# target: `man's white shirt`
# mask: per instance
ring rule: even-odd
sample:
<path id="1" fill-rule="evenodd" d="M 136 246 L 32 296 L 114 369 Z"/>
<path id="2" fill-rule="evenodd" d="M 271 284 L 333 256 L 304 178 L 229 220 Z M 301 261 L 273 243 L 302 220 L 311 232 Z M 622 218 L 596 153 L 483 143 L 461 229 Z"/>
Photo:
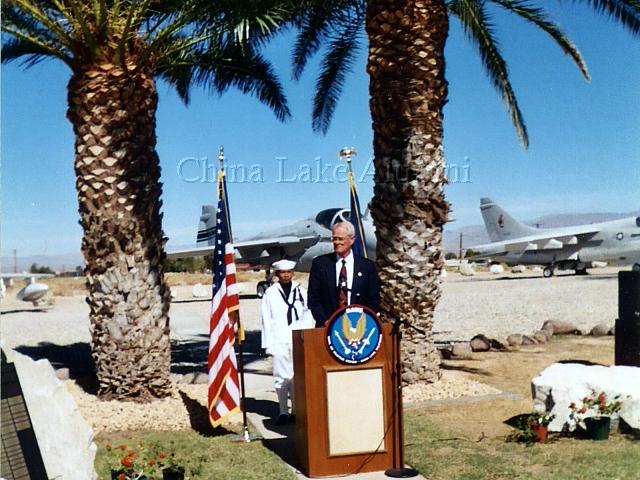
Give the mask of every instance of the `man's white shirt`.
<path id="1" fill-rule="evenodd" d="M 351 304 L 351 292 L 353 280 L 354 266 L 354 257 L 353 252 L 354 251 L 350 250 L 349 254 L 343 258 L 336 255 L 337 259 L 336 264 L 336 284 L 340 289 L 339 280 L 340 272 L 342 268 L 342 260 L 346 260 L 347 282 L 348 293 L 347 300 L 347 304 Z"/>

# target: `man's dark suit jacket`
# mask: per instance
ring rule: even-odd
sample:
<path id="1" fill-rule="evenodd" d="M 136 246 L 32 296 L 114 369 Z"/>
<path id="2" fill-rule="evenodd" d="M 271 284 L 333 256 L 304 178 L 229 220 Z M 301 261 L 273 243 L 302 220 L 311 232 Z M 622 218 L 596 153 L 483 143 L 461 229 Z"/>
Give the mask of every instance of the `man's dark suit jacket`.
<path id="1" fill-rule="evenodd" d="M 331 253 L 316 257 L 313 261 L 310 272 L 308 294 L 308 304 L 316 323 L 316 327 L 321 327 L 330 316 L 337 308 L 338 296 L 336 273 L 337 257 L 335 253 Z M 375 264 L 370 260 L 354 255 L 354 267 L 350 303 L 367 306 L 377 313 L 379 308 L 379 282 Z"/>

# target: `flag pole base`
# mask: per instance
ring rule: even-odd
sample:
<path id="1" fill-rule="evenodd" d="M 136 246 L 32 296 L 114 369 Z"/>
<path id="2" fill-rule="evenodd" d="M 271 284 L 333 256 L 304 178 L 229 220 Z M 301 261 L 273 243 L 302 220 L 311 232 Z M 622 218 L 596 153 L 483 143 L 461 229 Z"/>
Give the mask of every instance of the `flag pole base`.
<path id="1" fill-rule="evenodd" d="M 258 434 L 253 434 L 249 433 L 248 429 L 245 427 L 242 432 L 243 433 L 231 435 L 231 441 L 237 443 L 249 443 L 255 440 L 261 440 L 263 437 Z"/>
<path id="2" fill-rule="evenodd" d="M 402 468 L 393 468 L 385 470 L 385 476 L 395 478 L 408 478 L 415 477 L 419 475 L 418 471 L 412 468 L 406 467 Z"/>

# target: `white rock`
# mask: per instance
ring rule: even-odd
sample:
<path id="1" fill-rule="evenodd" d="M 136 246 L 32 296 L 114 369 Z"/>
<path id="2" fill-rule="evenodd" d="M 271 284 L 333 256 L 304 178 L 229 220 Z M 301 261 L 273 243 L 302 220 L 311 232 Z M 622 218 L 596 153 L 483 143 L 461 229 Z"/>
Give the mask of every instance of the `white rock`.
<path id="1" fill-rule="evenodd" d="M 446 269 L 444 268 L 442 268 L 440 275 L 441 278 L 446 278 L 448 274 Z"/>
<path id="2" fill-rule="evenodd" d="M 459 267 L 459 273 L 464 276 L 474 276 L 476 273 L 474 269 L 473 270 L 473 265 L 468 263 L 461 263 Z"/>
<path id="3" fill-rule="evenodd" d="M 499 274 L 504 272 L 504 268 L 499 264 L 494 264 L 489 267 L 489 271 L 493 274 Z"/>
<path id="4" fill-rule="evenodd" d="M 542 268 L 538 266 L 534 266 L 531 270 L 532 272 L 539 273 L 543 271 L 543 269 Z"/>
<path id="5" fill-rule="evenodd" d="M 597 261 L 594 261 L 590 263 L 593 268 L 604 268 L 608 266 L 607 262 Z"/>
<path id="6" fill-rule="evenodd" d="M 606 393 L 608 398 L 612 398 L 617 395 L 621 395 L 622 407 L 618 415 L 632 428 L 640 430 L 640 367 L 614 366 L 608 367 L 596 365 L 591 366 L 579 364 L 564 364 L 556 363 L 548 367 L 532 380 L 532 394 L 534 402 L 534 409 L 538 411 L 549 410 L 556 416 L 549 426 L 549 431 L 561 431 L 572 427 L 569 420 L 570 409 L 569 404 L 573 402 L 580 406 L 584 397 L 590 395 L 592 390 Z M 592 416 L 589 411 L 585 416 Z"/>
<path id="7" fill-rule="evenodd" d="M 48 478 L 73 479 L 97 479 L 94 463 L 97 447 L 93 440 L 93 432 L 81 415 L 76 403 L 61 381 L 56 376 L 54 370 L 48 360 L 42 359 L 37 362 L 26 356 L 9 349 L 5 349 L 8 361 L 14 363 L 23 392 L 47 474 Z"/>
<path id="8" fill-rule="evenodd" d="M 192 291 L 192 296 L 195 298 L 204 298 L 211 297 L 212 293 L 212 287 L 209 285 L 203 285 L 199 283 L 198 283 L 193 286 Z"/>
<path id="9" fill-rule="evenodd" d="M 514 273 L 522 273 L 526 271 L 526 267 L 523 265 L 516 265 L 511 268 L 511 272 Z"/>

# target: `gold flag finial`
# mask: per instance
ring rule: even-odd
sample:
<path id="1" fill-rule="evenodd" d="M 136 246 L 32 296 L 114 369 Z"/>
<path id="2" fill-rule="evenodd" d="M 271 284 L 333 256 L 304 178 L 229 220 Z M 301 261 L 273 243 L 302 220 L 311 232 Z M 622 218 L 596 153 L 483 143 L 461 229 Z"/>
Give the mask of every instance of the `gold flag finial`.
<path id="1" fill-rule="evenodd" d="M 343 147 L 339 152 L 339 156 L 340 158 L 345 157 L 346 162 L 350 165 L 351 160 L 351 156 L 353 156 L 357 155 L 357 153 L 355 147 Z"/>

